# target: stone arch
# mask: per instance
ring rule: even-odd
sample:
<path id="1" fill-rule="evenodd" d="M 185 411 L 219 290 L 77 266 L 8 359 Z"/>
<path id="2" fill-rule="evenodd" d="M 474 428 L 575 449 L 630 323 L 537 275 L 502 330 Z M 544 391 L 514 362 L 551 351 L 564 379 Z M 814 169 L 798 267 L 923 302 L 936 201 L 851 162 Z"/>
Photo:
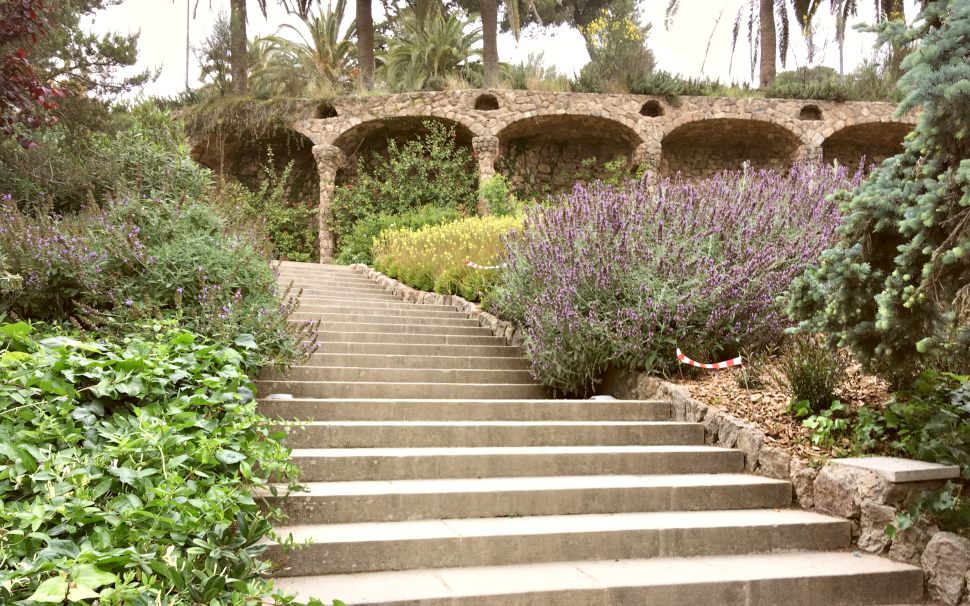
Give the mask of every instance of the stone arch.
<path id="1" fill-rule="evenodd" d="M 474 133 L 470 127 L 458 121 L 431 115 L 410 115 L 375 119 L 361 122 L 347 129 L 334 139 L 333 145 L 341 149 L 350 160 L 347 167 L 352 170 L 356 168 L 358 159 L 362 159 L 366 162 L 376 154 L 380 155 L 385 152 L 390 141 L 395 141 L 399 144 L 427 132 L 426 122 L 430 121 L 444 124 L 454 130 L 457 144 L 471 150 Z"/>
<path id="2" fill-rule="evenodd" d="M 634 152 L 642 142 L 640 135 L 629 125 L 605 117 L 577 114 L 549 114 L 523 118 L 509 123 L 497 133 L 500 147 L 498 171 L 507 177 L 521 195 L 535 196 L 567 190 L 578 181 L 586 181 L 604 176 L 604 164 L 619 157 L 630 163 Z"/>
<path id="3" fill-rule="evenodd" d="M 657 99 L 652 99 L 645 102 L 641 107 L 639 112 L 641 116 L 655 118 L 664 116 L 665 112 L 662 104 Z"/>
<path id="4" fill-rule="evenodd" d="M 338 112 L 332 103 L 331 103 L 325 101 L 318 104 L 314 109 L 314 119 L 329 119 L 338 117 Z"/>
<path id="5" fill-rule="evenodd" d="M 722 170 L 735 170 L 748 161 L 755 169 L 782 169 L 790 167 L 803 143 L 799 136 L 787 128 L 773 122 L 748 119 L 718 118 L 686 122 L 668 132 L 662 139 L 661 173 L 670 174 L 679 172 L 690 178 L 704 178 Z"/>
<path id="6" fill-rule="evenodd" d="M 837 161 L 852 168 L 857 167 L 863 156 L 867 164 L 878 163 L 902 151 L 904 138 L 914 128 L 912 124 L 900 122 L 866 122 L 847 126 L 830 134 L 822 143 L 822 158 L 827 162 Z"/>

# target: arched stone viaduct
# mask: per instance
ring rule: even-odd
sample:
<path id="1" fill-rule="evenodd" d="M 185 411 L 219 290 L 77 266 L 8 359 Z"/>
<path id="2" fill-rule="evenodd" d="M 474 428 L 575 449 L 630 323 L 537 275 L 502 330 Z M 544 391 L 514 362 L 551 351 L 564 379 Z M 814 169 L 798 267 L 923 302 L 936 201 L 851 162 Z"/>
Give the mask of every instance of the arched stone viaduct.
<path id="1" fill-rule="evenodd" d="M 894 119 L 894 103 L 849 102 L 845 103 L 794 100 L 714 97 L 681 97 L 674 105 L 661 98 L 627 94 L 585 94 L 503 90 L 470 90 L 338 98 L 319 106 L 315 118 L 298 120 L 292 127 L 310 140 L 320 176 L 320 236 L 322 262 L 332 258 L 332 239 L 328 225 L 329 206 L 339 171 L 364 147 L 413 130 L 430 117 L 453 125 L 460 140 L 471 143 L 481 178 L 500 170 L 516 182 L 539 176 L 552 181 L 573 178 L 582 160 L 594 156 L 600 163 L 621 154 L 634 165 L 664 174 L 678 172 L 697 178 L 725 168 L 736 168 L 746 161 L 757 167 L 785 168 L 798 158 L 815 157 L 856 165 L 862 156 L 874 162 L 898 152 L 905 134 L 915 125 L 915 115 Z"/>

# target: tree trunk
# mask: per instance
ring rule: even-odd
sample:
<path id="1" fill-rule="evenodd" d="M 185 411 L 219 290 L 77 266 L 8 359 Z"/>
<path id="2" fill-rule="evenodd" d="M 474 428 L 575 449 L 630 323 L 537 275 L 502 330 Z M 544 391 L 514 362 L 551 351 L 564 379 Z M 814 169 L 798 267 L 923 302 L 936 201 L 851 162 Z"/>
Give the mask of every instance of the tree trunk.
<path id="1" fill-rule="evenodd" d="M 374 55 L 374 27 L 371 0 L 356 0 L 357 53 L 361 87 L 365 90 L 372 90 L 374 83 L 375 60 Z"/>
<path id="2" fill-rule="evenodd" d="M 497 46 L 497 20 L 498 4 L 497 0 L 480 0 L 480 6 L 482 23 L 483 43 L 484 88 L 494 88 L 498 79 L 499 61 Z"/>
<path id="3" fill-rule="evenodd" d="M 774 83 L 776 72 L 776 61 L 777 47 L 774 14 L 774 6 L 775 0 L 760 0 L 759 24 L 760 30 L 760 71 L 759 84 L 762 89 L 769 87 Z"/>
<path id="4" fill-rule="evenodd" d="M 232 92 L 237 95 L 245 95 L 248 91 L 248 56 L 246 24 L 247 20 L 246 7 L 246 0 L 230 0 L 230 69 Z"/>

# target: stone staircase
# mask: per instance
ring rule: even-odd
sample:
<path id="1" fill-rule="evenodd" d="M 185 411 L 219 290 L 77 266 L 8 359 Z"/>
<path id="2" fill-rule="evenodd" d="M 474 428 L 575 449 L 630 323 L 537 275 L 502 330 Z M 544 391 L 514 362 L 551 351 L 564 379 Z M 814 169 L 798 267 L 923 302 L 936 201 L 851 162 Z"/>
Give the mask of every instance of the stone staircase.
<path id="1" fill-rule="evenodd" d="M 290 517 L 280 532 L 308 545 L 286 555 L 274 544 L 269 553 L 280 562 L 277 585 L 306 599 L 342 600 L 349 604 L 447 606 L 768 605 L 893 604 L 920 600 L 923 579 L 919 569 L 850 551 L 850 522 L 792 508 L 788 482 L 744 474 L 740 451 L 705 446 L 702 426 L 672 421 L 667 402 L 552 399 L 530 379 L 522 354 L 452 307 L 404 303 L 347 267 L 282 263 L 280 280 L 305 289 L 296 319 L 320 319 L 320 353 L 283 377 L 267 372 L 258 383 L 261 395 L 292 394 L 294 399 L 261 399 L 261 411 L 274 418 L 310 420 L 308 426 L 291 430 L 289 441 L 308 491 L 274 499 Z"/>

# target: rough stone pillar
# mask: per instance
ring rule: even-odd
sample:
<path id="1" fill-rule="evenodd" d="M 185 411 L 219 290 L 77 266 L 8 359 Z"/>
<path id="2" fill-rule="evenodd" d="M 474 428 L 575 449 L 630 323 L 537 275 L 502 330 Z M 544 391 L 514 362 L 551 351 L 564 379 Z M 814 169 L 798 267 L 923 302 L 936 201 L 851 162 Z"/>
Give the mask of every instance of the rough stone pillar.
<path id="1" fill-rule="evenodd" d="M 335 188 L 335 181 L 338 170 L 347 164 L 347 158 L 341 149 L 332 144 L 313 145 L 312 152 L 316 161 L 320 180 L 319 191 L 319 233 L 320 263 L 332 263 L 334 250 L 334 241 L 329 225 L 331 216 L 330 208 Z"/>
<path id="2" fill-rule="evenodd" d="M 821 162 L 823 159 L 823 149 L 821 145 L 809 144 L 803 144 L 797 148 L 795 156 L 795 161 L 816 161 Z"/>
<path id="3" fill-rule="evenodd" d="M 479 186 L 496 173 L 495 164 L 499 154 L 499 141 L 497 137 L 489 135 L 473 137 L 472 142 L 473 151 L 478 162 L 479 170 Z"/>
<path id="4" fill-rule="evenodd" d="M 662 152 L 660 141 L 651 139 L 639 145 L 635 150 L 633 154 L 632 161 L 633 167 L 636 172 L 642 171 L 655 177 L 658 174 L 661 162 Z"/>

